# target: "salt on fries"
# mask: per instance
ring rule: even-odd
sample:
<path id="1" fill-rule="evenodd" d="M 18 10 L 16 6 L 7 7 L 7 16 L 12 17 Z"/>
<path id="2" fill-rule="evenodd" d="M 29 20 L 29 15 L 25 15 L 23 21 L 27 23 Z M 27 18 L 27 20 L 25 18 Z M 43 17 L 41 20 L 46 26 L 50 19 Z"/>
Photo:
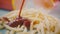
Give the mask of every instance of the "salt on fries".
<path id="1" fill-rule="evenodd" d="M 21 14 L 22 17 L 27 18 L 31 20 L 30 28 L 29 32 L 27 29 L 23 24 L 20 28 L 20 25 L 17 26 L 19 27 L 13 28 L 5 24 L 3 24 L 6 29 L 8 29 L 7 32 L 7 34 L 14 34 L 15 31 L 16 33 L 17 34 L 59 34 L 60 32 L 60 28 L 59 30 L 60 26 L 60 23 L 58 19 L 52 16 L 45 14 L 39 10 L 31 9 L 26 9 L 28 10 L 23 10 Z M 15 17 L 16 19 L 17 13 L 17 11 L 13 11 L 15 12 L 11 12 L 10 14 L 7 14 L 7 17 L 12 21 Z"/>

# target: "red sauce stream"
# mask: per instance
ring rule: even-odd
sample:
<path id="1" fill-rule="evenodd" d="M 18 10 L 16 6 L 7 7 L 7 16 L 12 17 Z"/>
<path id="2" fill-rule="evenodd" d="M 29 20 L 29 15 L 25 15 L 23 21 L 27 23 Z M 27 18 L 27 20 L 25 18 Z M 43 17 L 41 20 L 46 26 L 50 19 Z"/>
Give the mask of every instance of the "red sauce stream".
<path id="1" fill-rule="evenodd" d="M 7 25 L 11 26 L 9 27 L 13 27 L 13 28 L 18 26 L 19 24 L 21 28 L 22 24 L 23 25 L 27 27 L 27 29 L 30 29 L 30 22 L 32 22 L 28 19 L 26 19 L 20 16 L 22 10 L 25 0 L 22 0 L 22 4 L 21 4 L 19 13 L 17 18 L 13 21 L 8 23 Z"/>
<path id="2" fill-rule="evenodd" d="M 21 7 L 20 5 L 20 10 L 18 16 L 19 18 L 21 13 L 25 0 L 22 0 Z"/>

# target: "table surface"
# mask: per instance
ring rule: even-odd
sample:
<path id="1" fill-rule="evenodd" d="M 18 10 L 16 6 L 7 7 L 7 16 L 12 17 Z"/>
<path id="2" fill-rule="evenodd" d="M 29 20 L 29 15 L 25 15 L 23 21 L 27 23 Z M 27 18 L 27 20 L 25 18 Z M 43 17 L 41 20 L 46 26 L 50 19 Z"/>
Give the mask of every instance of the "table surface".
<path id="1" fill-rule="evenodd" d="M 1 16 L 5 14 L 9 13 L 9 11 L 5 10 L 0 10 L 0 16 Z"/>

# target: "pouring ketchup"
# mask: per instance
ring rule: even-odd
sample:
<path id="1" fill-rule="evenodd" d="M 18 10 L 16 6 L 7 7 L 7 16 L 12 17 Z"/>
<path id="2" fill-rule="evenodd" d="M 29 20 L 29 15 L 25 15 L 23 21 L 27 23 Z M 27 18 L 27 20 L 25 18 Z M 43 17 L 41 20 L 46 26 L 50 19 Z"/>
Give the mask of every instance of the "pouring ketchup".
<path id="1" fill-rule="evenodd" d="M 25 0 L 22 0 L 21 7 L 20 5 L 20 10 L 18 16 L 14 21 L 10 22 L 9 21 L 7 25 L 11 26 L 9 27 L 13 27 L 13 28 L 18 26 L 19 24 L 21 28 L 22 25 L 26 26 L 27 29 L 31 28 L 30 27 L 30 22 L 32 22 L 28 19 L 24 18 L 20 16 L 22 10 Z"/>

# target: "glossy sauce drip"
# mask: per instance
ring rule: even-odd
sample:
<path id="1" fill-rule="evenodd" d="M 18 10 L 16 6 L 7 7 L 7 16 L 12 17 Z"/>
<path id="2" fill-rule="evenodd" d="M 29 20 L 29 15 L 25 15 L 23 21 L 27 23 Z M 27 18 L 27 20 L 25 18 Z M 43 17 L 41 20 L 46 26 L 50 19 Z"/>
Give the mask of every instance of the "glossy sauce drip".
<path id="1" fill-rule="evenodd" d="M 8 25 L 10 25 L 8 26 L 15 28 L 13 27 L 18 27 L 19 24 L 21 28 L 22 24 L 23 25 L 27 27 L 28 30 L 30 27 L 30 22 L 32 22 L 27 19 L 19 18 L 18 17 L 15 21 L 11 22 L 10 21 Z"/>
<path id="2" fill-rule="evenodd" d="M 10 21 L 7 17 L 3 17 L 4 20 L 10 22 Z"/>
<path id="3" fill-rule="evenodd" d="M 22 24 L 23 25 L 29 30 L 30 29 L 30 25 L 31 21 L 28 19 L 26 19 L 22 17 L 18 18 L 17 18 L 13 21 L 8 23 L 7 25 L 10 25 L 8 26 L 15 28 L 16 26 L 17 28 L 19 24 L 21 28 Z"/>
<path id="4" fill-rule="evenodd" d="M 1 18 L 0 21 L 2 20 Z"/>
<path id="5" fill-rule="evenodd" d="M 10 20 L 6 17 L 2 17 L 1 19 L 0 17 L 0 21 L 5 21 L 10 22 Z"/>

